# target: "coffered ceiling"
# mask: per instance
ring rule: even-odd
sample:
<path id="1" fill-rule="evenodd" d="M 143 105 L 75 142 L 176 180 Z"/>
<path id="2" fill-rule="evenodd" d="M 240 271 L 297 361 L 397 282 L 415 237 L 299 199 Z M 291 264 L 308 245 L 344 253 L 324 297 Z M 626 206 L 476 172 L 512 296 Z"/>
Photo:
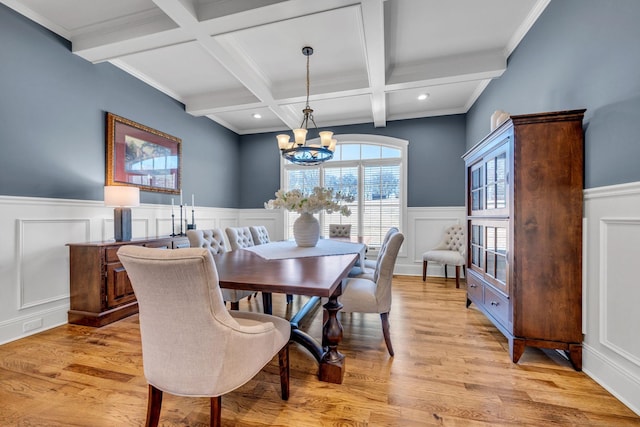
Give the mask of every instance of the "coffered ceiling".
<path id="1" fill-rule="evenodd" d="M 505 72 L 508 57 L 551 0 L 155 0 L 0 0 L 5 4 L 70 41 L 75 54 L 93 63 L 109 62 L 184 104 L 187 112 L 195 116 L 205 116 L 241 135 L 299 127 L 305 102 L 306 86 L 306 57 L 300 52 L 303 46 L 312 46 L 315 52 L 310 58 L 310 104 L 319 127 L 364 123 L 382 127 L 392 120 L 464 113 L 469 109 L 491 80 Z M 427 99 L 418 100 L 419 94 L 427 94 Z"/>

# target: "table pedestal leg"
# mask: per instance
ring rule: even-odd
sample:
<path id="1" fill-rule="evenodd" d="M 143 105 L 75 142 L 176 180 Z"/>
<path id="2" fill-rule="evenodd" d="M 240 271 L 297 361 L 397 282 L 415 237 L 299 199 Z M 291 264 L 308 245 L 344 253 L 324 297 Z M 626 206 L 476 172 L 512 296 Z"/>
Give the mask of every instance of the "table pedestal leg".
<path id="1" fill-rule="evenodd" d="M 342 341 L 343 335 L 343 329 L 337 317 L 337 312 L 342 308 L 342 304 L 338 303 L 337 295 L 334 294 L 324 306 L 328 314 L 328 318 L 323 327 L 323 347 L 326 346 L 325 351 L 320 361 L 319 378 L 322 381 L 341 384 L 343 380 L 345 368 L 345 356 L 337 350 L 338 344 Z"/>

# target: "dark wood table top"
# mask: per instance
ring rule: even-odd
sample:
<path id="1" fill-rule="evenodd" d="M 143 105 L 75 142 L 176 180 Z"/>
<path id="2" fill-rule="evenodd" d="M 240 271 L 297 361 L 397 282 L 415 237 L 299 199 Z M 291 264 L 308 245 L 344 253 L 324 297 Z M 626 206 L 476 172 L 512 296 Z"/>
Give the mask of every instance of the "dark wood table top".
<path id="1" fill-rule="evenodd" d="M 220 254 L 214 256 L 215 263 L 218 271 L 220 286 L 224 288 L 313 296 L 328 297 L 332 295 L 358 259 L 359 255 L 355 254 L 336 255 L 281 259 L 265 259 L 251 251 L 243 250 L 237 250 Z"/>

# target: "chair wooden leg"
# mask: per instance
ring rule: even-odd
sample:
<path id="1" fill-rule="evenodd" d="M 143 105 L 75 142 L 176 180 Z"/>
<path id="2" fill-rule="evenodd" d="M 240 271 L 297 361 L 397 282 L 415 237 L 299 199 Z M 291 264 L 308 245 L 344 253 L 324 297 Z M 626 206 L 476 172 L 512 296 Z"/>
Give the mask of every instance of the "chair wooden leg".
<path id="1" fill-rule="evenodd" d="M 211 397 L 210 422 L 211 427 L 221 427 L 221 396 L 217 396 L 215 397 Z"/>
<path id="2" fill-rule="evenodd" d="M 448 279 L 447 266 L 447 264 L 444 264 L 444 273 L 445 279 Z"/>
<path id="3" fill-rule="evenodd" d="M 286 303 L 288 304 L 292 303 L 293 299 L 293 295 L 291 294 L 286 294 Z"/>
<path id="4" fill-rule="evenodd" d="M 425 281 L 426 281 L 427 266 L 428 262 L 427 261 L 423 261 L 423 269 L 422 280 Z"/>
<path id="5" fill-rule="evenodd" d="M 279 365 L 281 388 L 281 396 L 283 400 L 288 400 L 289 396 L 290 386 L 290 380 L 289 382 L 290 375 L 289 352 L 289 345 L 288 343 L 279 351 Z"/>
<path id="6" fill-rule="evenodd" d="M 460 286 L 460 266 L 458 265 L 455 266 L 456 274 L 456 288 L 459 288 Z"/>
<path id="7" fill-rule="evenodd" d="M 148 427 L 156 427 L 158 426 L 161 409 L 163 393 L 162 391 L 149 384 L 148 391 L 148 401 L 147 414 L 145 426 Z"/>
<path id="8" fill-rule="evenodd" d="M 231 302 L 230 305 L 231 310 L 237 310 L 235 311 L 239 310 L 239 302 L 237 301 L 235 302 Z"/>
<path id="9" fill-rule="evenodd" d="M 391 341 L 390 337 L 389 324 L 388 313 L 380 313 L 381 320 L 382 324 L 383 334 L 388 351 L 390 355 L 390 356 L 394 356 L 394 352 Z"/>

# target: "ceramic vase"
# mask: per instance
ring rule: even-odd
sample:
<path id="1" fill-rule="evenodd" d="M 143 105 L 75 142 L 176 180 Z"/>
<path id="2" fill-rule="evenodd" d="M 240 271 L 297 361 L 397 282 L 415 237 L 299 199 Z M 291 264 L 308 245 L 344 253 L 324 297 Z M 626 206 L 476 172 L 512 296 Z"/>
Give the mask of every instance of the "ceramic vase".
<path id="1" fill-rule="evenodd" d="M 293 233 L 297 246 L 304 247 L 314 247 L 318 243 L 320 232 L 320 228 L 318 220 L 311 213 L 303 213 L 294 221 L 293 228 Z"/>

